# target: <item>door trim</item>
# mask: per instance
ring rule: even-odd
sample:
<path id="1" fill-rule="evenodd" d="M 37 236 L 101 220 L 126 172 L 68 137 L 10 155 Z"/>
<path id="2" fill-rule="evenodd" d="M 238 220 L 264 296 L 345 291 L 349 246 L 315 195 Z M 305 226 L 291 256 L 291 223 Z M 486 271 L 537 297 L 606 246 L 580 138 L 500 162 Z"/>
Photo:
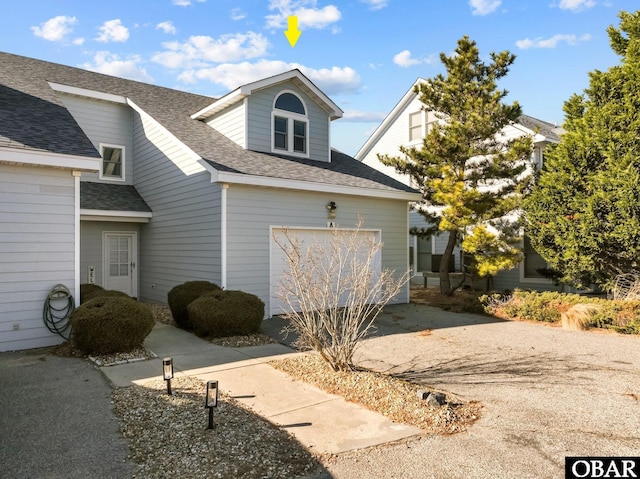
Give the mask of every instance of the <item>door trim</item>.
<path id="1" fill-rule="evenodd" d="M 131 267 L 131 297 L 138 298 L 138 245 L 137 232 L 133 231 L 102 231 L 102 284 L 106 287 L 108 283 L 109 260 L 108 239 L 111 236 L 131 236 L 131 260 L 130 262 L 136 266 Z"/>

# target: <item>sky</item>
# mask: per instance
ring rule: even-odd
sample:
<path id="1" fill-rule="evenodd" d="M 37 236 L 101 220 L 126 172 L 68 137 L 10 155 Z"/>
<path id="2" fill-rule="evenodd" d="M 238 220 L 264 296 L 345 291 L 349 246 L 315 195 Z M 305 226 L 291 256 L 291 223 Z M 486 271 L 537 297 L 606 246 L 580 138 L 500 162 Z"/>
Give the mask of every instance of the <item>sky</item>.
<path id="1" fill-rule="evenodd" d="M 610 25 L 619 26 L 618 12 L 640 9 L 640 0 L 213 0 L 137 0 L 98 2 L 83 0 L 0 0 L 1 14 L 0 50 L 8 52 L 214 97 L 218 97 L 246 83 L 298 67 L 345 112 L 343 118 L 332 122 L 331 146 L 353 156 L 418 78 L 429 79 L 444 71 L 439 54 L 452 54 L 459 39 L 466 35 L 476 42 L 482 58 L 488 62 L 490 52 L 510 51 L 517 57 L 508 74 L 498 86 L 509 91 L 506 102 L 518 101 L 526 114 L 554 123 L 563 123 L 563 103 L 574 93 L 581 93 L 589 86 L 589 71 L 608 69 L 621 61 L 610 49 L 606 28 Z M 293 48 L 284 34 L 289 16 L 297 16 L 301 37 Z"/>

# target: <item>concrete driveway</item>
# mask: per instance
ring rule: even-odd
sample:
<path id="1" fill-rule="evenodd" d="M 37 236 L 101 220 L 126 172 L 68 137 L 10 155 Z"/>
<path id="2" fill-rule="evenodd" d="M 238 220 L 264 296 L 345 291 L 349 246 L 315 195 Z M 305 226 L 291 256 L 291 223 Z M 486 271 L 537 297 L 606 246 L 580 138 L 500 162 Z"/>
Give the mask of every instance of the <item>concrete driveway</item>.
<path id="1" fill-rule="evenodd" d="M 640 338 L 603 332 L 572 332 L 543 324 L 500 320 L 476 315 L 451 313 L 422 305 L 410 304 L 388 307 L 380 318 L 376 336 L 367 340 L 359 351 L 358 360 L 361 365 L 424 383 L 484 403 L 483 417 L 466 432 L 446 437 L 430 437 L 334 457 L 326 467 L 335 478 L 563 478 L 565 456 L 640 456 Z"/>
<path id="2" fill-rule="evenodd" d="M 429 437 L 336 456 L 330 459 L 326 467 L 334 478 L 438 478 L 563 478 L 565 456 L 640 456 L 640 337 L 593 331 L 575 332 L 539 323 L 500 320 L 479 315 L 451 313 L 419 304 L 389 306 L 377 322 L 378 332 L 363 344 L 356 358 L 362 366 L 390 373 L 454 393 L 465 399 L 481 401 L 484 406 L 482 418 L 466 432 L 450 436 Z"/>

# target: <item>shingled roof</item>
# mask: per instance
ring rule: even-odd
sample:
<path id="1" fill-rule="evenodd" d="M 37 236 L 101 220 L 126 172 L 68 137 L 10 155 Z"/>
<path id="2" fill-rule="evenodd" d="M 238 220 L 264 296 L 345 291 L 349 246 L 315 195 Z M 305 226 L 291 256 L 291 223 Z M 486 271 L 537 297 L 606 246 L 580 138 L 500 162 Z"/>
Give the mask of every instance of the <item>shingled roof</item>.
<path id="1" fill-rule="evenodd" d="M 151 212 L 151 209 L 137 191 L 134 186 L 117 184 L 90 182 L 84 181 L 80 183 L 80 209 L 119 211 L 144 212 Z"/>
<path id="2" fill-rule="evenodd" d="M 560 142 L 560 136 L 564 130 L 556 125 L 524 114 L 518 118 L 518 123 L 525 127 L 542 135 L 552 142 Z"/>
<path id="3" fill-rule="evenodd" d="M 332 162 L 281 156 L 246 150 L 201 121 L 192 119 L 191 115 L 214 102 L 215 98 L 170 89 L 6 53 L 0 53 L 0 84 L 3 88 L 0 94 L 0 116 L 8 115 L 12 120 L 0 122 L 0 146 L 32 148 L 62 153 L 93 155 L 97 154 L 90 142 L 64 107 L 56 92 L 49 86 L 49 82 L 121 96 L 131 100 L 218 171 L 351 187 L 415 193 L 411 188 L 367 166 L 347 155 L 332 150 Z M 27 101 L 29 107 L 23 110 L 16 101 Z M 41 121 L 40 108 L 44 109 L 48 121 Z M 61 132 L 69 137 L 67 141 L 60 141 Z M 21 127 L 10 125 L 14 118 L 20 123 Z M 36 125 L 47 123 L 39 131 Z"/>

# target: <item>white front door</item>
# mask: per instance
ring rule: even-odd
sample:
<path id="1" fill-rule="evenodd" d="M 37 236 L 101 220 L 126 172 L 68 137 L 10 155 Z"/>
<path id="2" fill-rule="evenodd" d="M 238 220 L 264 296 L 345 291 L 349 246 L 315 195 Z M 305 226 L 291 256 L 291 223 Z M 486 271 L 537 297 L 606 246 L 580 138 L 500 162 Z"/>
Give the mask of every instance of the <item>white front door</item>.
<path id="1" fill-rule="evenodd" d="M 104 285 L 105 289 L 121 291 L 133 297 L 137 297 L 137 236 L 135 232 L 105 232 L 103 235 L 103 259 Z"/>

